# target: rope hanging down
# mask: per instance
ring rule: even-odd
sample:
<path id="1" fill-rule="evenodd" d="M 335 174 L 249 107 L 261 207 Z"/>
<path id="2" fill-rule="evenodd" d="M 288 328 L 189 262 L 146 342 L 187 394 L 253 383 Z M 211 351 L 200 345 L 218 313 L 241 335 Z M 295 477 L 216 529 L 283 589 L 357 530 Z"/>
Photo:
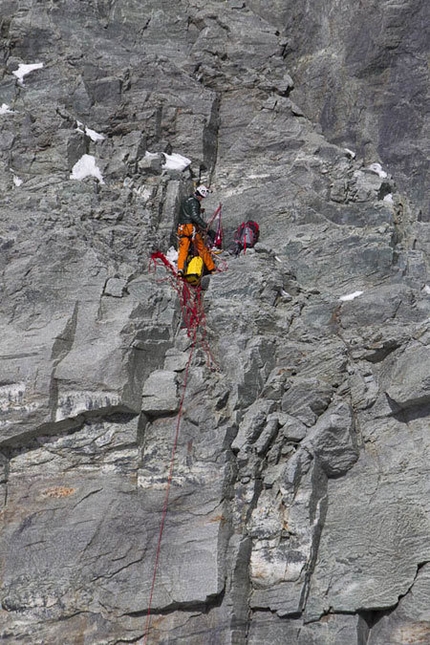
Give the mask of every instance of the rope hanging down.
<path id="1" fill-rule="evenodd" d="M 143 645 L 147 645 L 147 641 L 151 625 L 151 619 L 152 603 L 161 549 L 161 544 L 168 507 L 169 495 L 173 476 L 174 464 L 178 442 L 180 426 L 182 417 L 183 407 L 185 397 L 189 371 L 192 360 L 195 347 L 195 338 L 192 338 L 192 342 L 190 354 L 186 367 L 183 385 L 183 390 L 180 402 L 175 431 L 174 440 L 171 457 L 165 497 L 163 507 L 158 539 L 152 580 L 145 628 Z"/>
<path id="2" fill-rule="evenodd" d="M 191 286 L 184 280 L 178 278 L 176 268 L 167 258 L 162 252 L 156 251 L 151 256 L 151 262 L 154 268 L 161 264 L 168 270 L 167 276 L 162 280 L 168 282 L 171 287 L 176 291 L 180 305 L 183 323 L 187 331 L 188 337 L 201 346 L 207 355 L 209 364 L 215 367 L 215 362 L 211 352 L 207 338 L 206 318 L 203 301 L 203 292 L 201 286 Z"/>
<path id="3" fill-rule="evenodd" d="M 207 227 L 209 230 L 216 219 L 217 221 L 216 228 L 214 238 L 212 241 L 212 253 L 220 253 L 222 249 L 223 245 L 223 241 L 224 233 L 222 225 L 222 204 L 220 203 L 208 223 Z"/>
<path id="4" fill-rule="evenodd" d="M 143 645 L 147 645 L 149 633 L 151 628 L 151 620 L 152 604 L 158 567 L 160 558 L 162 538 L 167 514 L 170 489 L 173 477 L 174 465 L 185 398 L 190 368 L 197 343 L 203 348 L 207 355 L 209 365 L 214 366 L 215 364 L 206 335 L 206 318 L 203 303 L 202 290 L 200 286 L 192 287 L 185 281 L 178 279 L 176 268 L 162 252 L 156 250 L 151 257 L 151 262 L 156 270 L 158 264 L 162 264 L 168 271 L 166 279 L 178 296 L 182 314 L 182 318 L 187 330 L 187 334 L 191 341 L 191 348 L 185 371 L 182 394 L 178 412 L 168 476 L 157 545 L 146 620 Z"/>

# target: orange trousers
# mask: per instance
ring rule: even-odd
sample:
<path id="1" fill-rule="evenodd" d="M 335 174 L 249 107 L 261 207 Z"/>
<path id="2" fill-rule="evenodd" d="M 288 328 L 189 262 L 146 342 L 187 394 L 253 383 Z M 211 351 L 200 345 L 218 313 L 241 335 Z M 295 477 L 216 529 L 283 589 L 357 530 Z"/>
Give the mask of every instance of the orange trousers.
<path id="1" fill-rule="evenodd" d="M 200 234 L 196 231 L 193 224 L 183 224 L 178 226 L 177 234 L 178 236 L 178 255 L 177 266 L 178 270 L 184 271 L 190 245 L 193 242 L 199 255 L 202 259 L 208 271 L 212 271 L 216 268 L 211 254 L 204 242 Z"/>

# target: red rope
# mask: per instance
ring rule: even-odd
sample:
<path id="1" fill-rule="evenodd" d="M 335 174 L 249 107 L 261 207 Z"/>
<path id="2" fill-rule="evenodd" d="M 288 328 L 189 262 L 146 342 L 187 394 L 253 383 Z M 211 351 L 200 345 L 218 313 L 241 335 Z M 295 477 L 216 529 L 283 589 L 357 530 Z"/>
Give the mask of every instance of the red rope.
<path id="1" fill-rule="evenodd" d="M 179 407 L 172 451 L 158 539 L 147 613 L 143 645 L 147 645 L 147 641 L 151 626 L 151 612 L 157 572 L 160 556 L 162 539 L 168 508 L 169 495 L 173 476 L 174 466 L 184 402 L 188 380 L 190 367 L 197 342 L 203 347 L 207 354 L 210 364 L 215 365 L 206 336 L 205 313 L 202 298 L 202 291 L 200 287 L 192 287 L 185 281 L 178 279 L 176 267 L 159 250 L 151 255 L 150 268 L 152 263 L 156 269 L 157 261 L 161 261 L 170 272 L 170 283 L 178 294 L 184 322 L 186 326 L 188 335 L 191 339 L 191 349 L 185 371 L 182 394 Z"/>
<path id="2" fill-rule="evenodd" d="M 167 268 L 170 274 L 168 278 L 169 284 L 177 293 L 181 309 L 183 322 L 187 330 L 187 334 L 195 343 L 200 345 L 207 355 L 209 366 L 215 366 L 216 364 L 211 352 L 207 338 L 206 319 L 201 286 L 192 286 L 185 280 L 178 278 L 176 267 L 170 262 L 162 252 L 156 251 L 151 256 L 151 260 L 149 266 L 149 270 L 152 264 L 156 268 L 159 261 Z"/>
<path id="3" fill-rule="evenodd" d="M 160 527 L 155 560 L 147 614 L 144 638 L 143 645 L 146 645 L 151 625 L 151 614 L 153 595 L 155 587 L 156 576 L 157 572 L 161 549 L 161 545 L 163 533 L 167 512 L 170 489 L 173 476 L 174 463 L 179 436 L 179 432 L 187 384 L 189 371 L 195 347 L 195 338 L 192 344 L 189 358 L 187 363 L 184 377 L 183 390 L 179 408 L 173 445 L 169 471 Z"/>
<path id="4" fill-rule="evenodd" d="M 221 218 L 222 216 L 222 204 L 220 203 L 207 225 L 208 230 L 217 218 L 217 227 L 215 233 L 214 239 L 211 240 L 209 245 L 214 253 L 218 253 L 222 250 L 223 244 L 223 239 L 224 235 Z"/>
<path id="5" fill-rule="evenodd" d="M 207 228 L 211 228 L 210 227 L 217 216 L 221 217 L 222 204 L 220 203 L 216 210 L 214 212 L 212 216 L 207 225 Z"/>

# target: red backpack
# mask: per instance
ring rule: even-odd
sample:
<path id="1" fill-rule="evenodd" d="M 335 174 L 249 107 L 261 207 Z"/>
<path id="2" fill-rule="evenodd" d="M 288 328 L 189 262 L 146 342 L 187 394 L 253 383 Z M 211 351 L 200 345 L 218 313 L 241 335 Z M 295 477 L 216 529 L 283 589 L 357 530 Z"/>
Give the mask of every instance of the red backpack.
<path id="1" fill-rule="evenodd" d="M 259 226 L 257 222 L 250 220 L 241 223 L 238 227 L 234 235 L 232 247 L 229 250 L 230 253 L 237 256 L 243 250 L 245 253 L 247 248 L 251 248 L 258 242 L 259 236 Z"/>

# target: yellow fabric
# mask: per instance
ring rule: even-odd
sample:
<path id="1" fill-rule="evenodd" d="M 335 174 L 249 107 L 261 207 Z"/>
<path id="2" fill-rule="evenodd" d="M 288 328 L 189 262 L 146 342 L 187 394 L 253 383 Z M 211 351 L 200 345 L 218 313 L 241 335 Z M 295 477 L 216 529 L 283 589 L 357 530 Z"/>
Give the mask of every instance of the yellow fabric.
<path id="1" fill-rule="evenodd" d="M 204 265 L 203 260 L 200 256 L 195 256 L 189 262 L 185 273 L 185 277 L 186 281 L 193 285 L 197 285 L 200 281 L 203 274 L 204 269 Z"/>

